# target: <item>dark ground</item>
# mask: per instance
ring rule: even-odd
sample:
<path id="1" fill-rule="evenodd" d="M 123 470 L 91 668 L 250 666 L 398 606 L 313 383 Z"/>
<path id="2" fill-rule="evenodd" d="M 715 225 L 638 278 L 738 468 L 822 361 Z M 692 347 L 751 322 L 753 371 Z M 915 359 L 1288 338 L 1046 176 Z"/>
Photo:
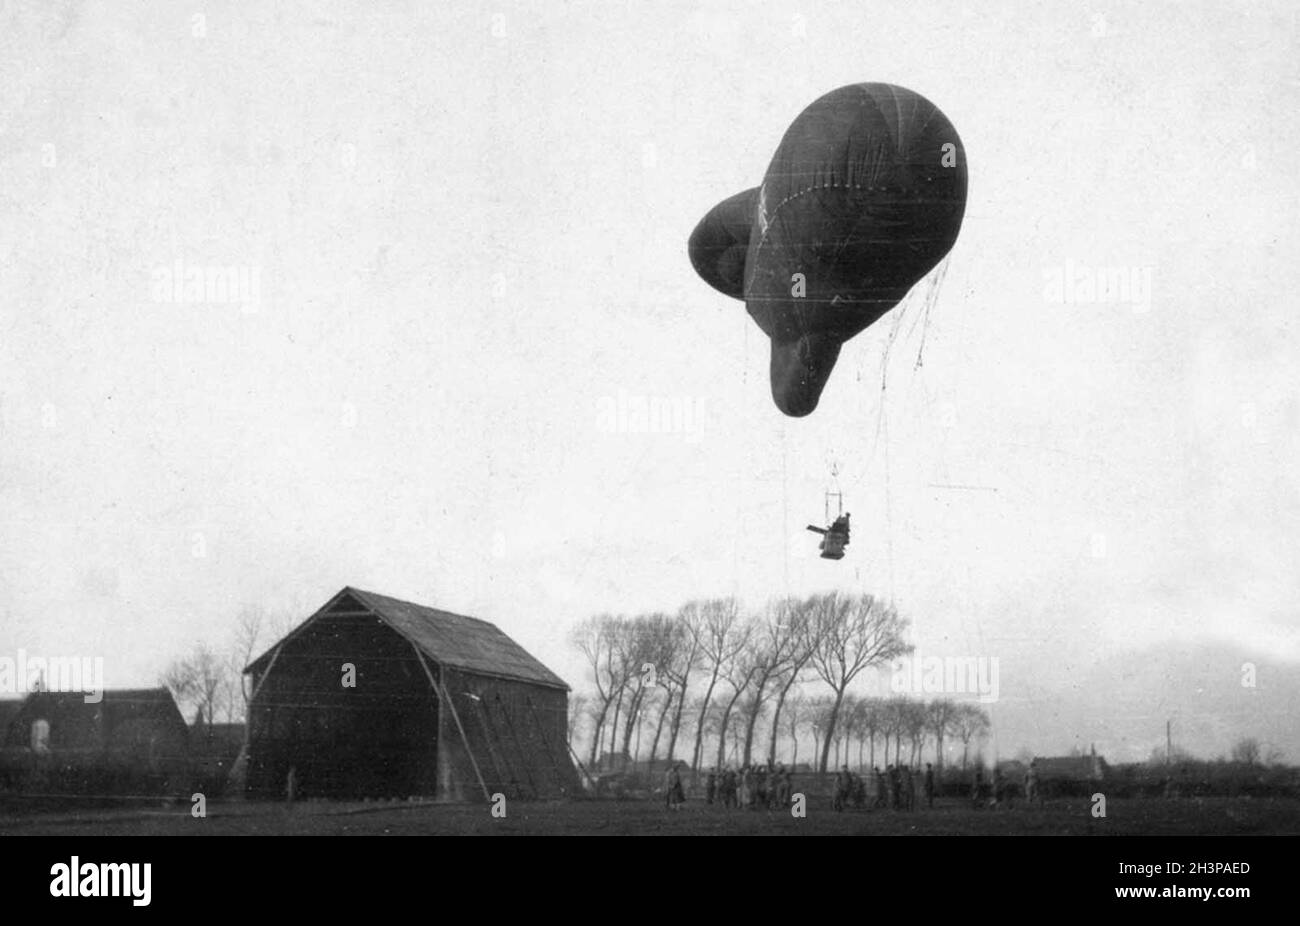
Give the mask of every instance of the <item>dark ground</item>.
<path id="1" fill-rule="evenodd" d="M 394 803 L 209 803 L 206 819 L 193 818 L 188 804 L 87 808 L 65 806 L 36 811 L 12 798 L 0 801 L 0 835 L 666 835 L 1105 835 L 1300 835 L 1300 800 L 1275 798 L 1208 798 L 1176 800 L 1109 800 L 1105 819 L 1094 819 L 1089 802 L 1080 799 L 1052 801 L 1041 806 L 972 810 L 967 802 L 944 800 L 933 809 L 912 812 L 848 810 L 835 814 L 821 798 L 811 801 L 806 819 L 794 819 L 789 812 L 723 810 L 694 800 L 680 811 L 670 813 L 655 801 L 510 802 L 504 819 L 492 818 L 488 804 L 447 805 Z"/>

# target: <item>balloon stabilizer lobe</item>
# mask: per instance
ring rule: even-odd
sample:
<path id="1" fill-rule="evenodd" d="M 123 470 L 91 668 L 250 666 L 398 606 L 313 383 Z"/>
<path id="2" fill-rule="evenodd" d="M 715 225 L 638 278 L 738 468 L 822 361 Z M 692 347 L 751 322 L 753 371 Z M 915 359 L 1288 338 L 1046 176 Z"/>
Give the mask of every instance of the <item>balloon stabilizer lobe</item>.
<path id="1" fill-rule="evenodd" d="M 821 393 L 838 358 L 842 342 L 830 334 L 815 333 L 802 335 L 796 342 L 779 347 L 774 340 L 771 357 L 770 374 L 773 397 L 779 409 L 788 416 L 803 417 L 815 410 Z"/>
<path id="2" fill-rule="evenodd" d="M 770 373 L 774 403 L 786 415 L 801 417 L 814 411 L 845 342 L 887 313 L 948 253 L 957 238 L 964 212 L 967 182 L 964 148 L 953 126 L 934 104 L 909 89 L 870 82 L 844 87 L 825 95 L 806 108 L 785 133 L 760 186 L 739 193 L 713 207 L 692 233 L 688 250 L 697 273 L 718 291 L 741 301 L 772 342 Z"/>

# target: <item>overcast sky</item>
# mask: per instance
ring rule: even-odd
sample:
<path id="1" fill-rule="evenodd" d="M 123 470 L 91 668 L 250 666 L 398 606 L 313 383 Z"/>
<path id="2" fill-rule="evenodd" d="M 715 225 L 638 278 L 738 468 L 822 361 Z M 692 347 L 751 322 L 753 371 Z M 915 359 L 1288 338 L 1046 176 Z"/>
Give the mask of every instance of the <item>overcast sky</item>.
<path id="1" fill-rule="evenodd" d="M 305 4 L 31 3 L 6 6 L 0 26 L 0 654 L 103 655 L 109 686 L 146 685 L 198 640 L 224 646 L 245 603 L 304 617 L 347 584 L 493 620 L 578 688 L 586 679 L 564 636 L 591 612 L 672 609 L 688 598 L 734 593 L 749 601 L 832 588 L 886 595 L 910 619 L 919 654 L 999 658 L 996 748 L 1050 753 L 1093 742 L 1111 758 L 1146 758 L 1172 716 L 1183 746 L 1210 756 L 1252 733 L 1300 759 L 1297 533 L 1300 529 L 1297 289 L 1300 22 L 1288 3 L 1095 4 L 783 2 L 766 4 Z M 741 307 L 696 279 L 684 250 L 692 226 L 716 201 L 758 183 L 786 125 L 818 95 L 858 80 L 898 83 L 931 98 L 958 128 L 969 160 L 970 196 L 963 230 L 938 282 L 847 344 L 816 413 L 785 419 L 769 398 L 767 341 Z M 823 517 L 823 493 L 837 484 L 855 528 L 846 560 L 821 561 L 805 524 Z M 693 413 L 672 433 L 640 433 L 615 410 L 639 399 L 673 400 Z M 236 291 L 176 292 L 178 269 L 235 268 Z M 1086 285 L 1098 274 L 1131 284 L 1104 301 Z M 1244 661 L 1257 665 L 1257 688 L 1241 687 Z"/>

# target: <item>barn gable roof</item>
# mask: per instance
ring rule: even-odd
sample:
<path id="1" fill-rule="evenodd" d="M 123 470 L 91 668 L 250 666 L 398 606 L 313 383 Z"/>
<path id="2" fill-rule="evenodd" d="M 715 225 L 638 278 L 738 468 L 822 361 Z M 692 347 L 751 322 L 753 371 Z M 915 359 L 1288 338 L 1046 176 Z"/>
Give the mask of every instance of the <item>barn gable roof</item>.
<path id="1" fill-rule="evenodd" d="M 85 691 L 51 691 L 45 690 L 33 692 L 27 697 L 33 701 L 38 700 L 44 705 L 57 705 L 61 708 L 90 713 L 98 711 L 106 705 L 120 710 L 124 713 L 145 712 L 150 708 L 168 711 L 175 709 L 180 717 L 173 695 L 166 687 L 147 689 L 105 689 L 99 692 L 99 701 L 87 701 Z"/>
<path id="2" fill-rule="evenodd" d="M 185 722 L 171 692 L 164 688 L 105 688 L 99 695 L 99 701 L 86 701 L 86 692 L 39 691 L 28 694 L 29 702 L 57 708 L 75 713 L 92 714 L 102 710 L 111 710 L 120 715 L 146 714 L 156 711 L 170 714 L 173 710 L 184 726 Z"/>
<path id="3" fill-rule="evenodd" d="M 491 622 L 429 607 L 346 586 L 319 610 L 246 668 L 245 672 L 261 672 L 279 645 L 295 636 L 319 617 L 332 613 L 347 613 L 359 606 L 377 617 L 437 664 L 477 674 L 514 679 L 566 690 L 570 687 Z"/>

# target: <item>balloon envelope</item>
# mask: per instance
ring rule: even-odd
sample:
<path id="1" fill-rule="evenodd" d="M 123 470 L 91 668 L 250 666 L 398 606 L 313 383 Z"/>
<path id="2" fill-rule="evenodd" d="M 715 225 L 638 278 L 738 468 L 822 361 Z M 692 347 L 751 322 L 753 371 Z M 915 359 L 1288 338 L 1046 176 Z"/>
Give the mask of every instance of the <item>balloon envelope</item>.
<path id="1" fill-rule="evenodd" d="M 844 343 L 893 308 L 953 247 L 964 215 L 967 179 L 964 148 L 953 126 L 938 108 L 916 92 L 888 84 L 866 83 L 840 88 L 818 99 L 804 110 L 784 134 L 760 186 L 732 196 L 711 209 L 691 235 L 688 249 L 697 274 L 722 293 L 745 301 L 747 310 L 772 341 L 770 376 L 774 401 L 785 415 L 800 416 L 813 412 Z"/>

